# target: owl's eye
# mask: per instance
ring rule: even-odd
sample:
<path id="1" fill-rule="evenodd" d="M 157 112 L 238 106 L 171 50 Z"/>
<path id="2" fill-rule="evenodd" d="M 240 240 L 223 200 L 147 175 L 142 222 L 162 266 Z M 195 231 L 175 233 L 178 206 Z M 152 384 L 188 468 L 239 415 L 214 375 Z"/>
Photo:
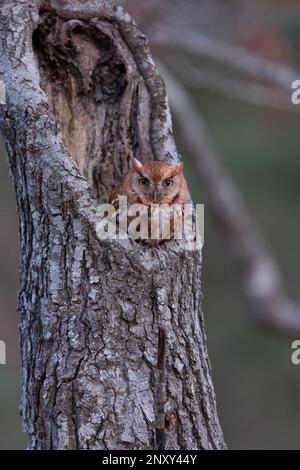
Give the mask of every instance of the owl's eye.
<path id="1" fill-rule="evenodd" d="M 139 180 L 139 184 L 142 185 L 149 185 L 149 181 L 148 179 L 143 177 L 144 178 L 140 178 Z"/>
<path id="2" fill-rule="evenodd" d="M 163 181 L 163 185 L 166 186 L 172 186 L 173 184 L 173 180 L 171 179 L 166 179 Z"/>

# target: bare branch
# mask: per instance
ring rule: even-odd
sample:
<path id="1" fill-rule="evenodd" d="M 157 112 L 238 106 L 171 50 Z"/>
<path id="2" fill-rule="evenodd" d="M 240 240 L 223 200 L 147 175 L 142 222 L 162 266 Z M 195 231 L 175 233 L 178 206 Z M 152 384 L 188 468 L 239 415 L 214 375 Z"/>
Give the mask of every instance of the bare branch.
<path id="1" fill-rule="evenodd" d="M 232 255 L 241 275 L 244 292 L 250 308 L 251 317 L 257 324 L 272 331 L 294 337 L 300 334 L 300 308 L 287 297 L 283 289 L 281 276 L 277 264 L 269 250 L 264 237 L 250 216 L 246 207 L 239 189 L 231 178 L 221 166 L 216 149 L 212 146 L 207 128 L 184 88 L 171 76 L 167 70 L 160 66 L 161 71 L 168 84 L 169 95 L 179 128 L 182 140 L 194 163 L 194 167 L 206 190 L 211 211 L 224 237 L 227 241 Z"/>
<path id="2" fill-rule="evenodd" d="M 185 31 L 187 30 L 175 31 L 170 29 L 163 31 L 159 31 L 153 38 L 152 42 L 161 47 L 179 50 L 212 60 L 216 62 L 230 67 L 241 73 L 255 77 L 257 79 L 269 82 L 281 87 L 290 89 L 293 81 L 299 78 L 300 74 L 299 72 L 289 67 L 267 59 L 238 46 L 226 44 L 222 42 L 193 31 Z"/>
<path id="3" fill-rule="evenodd" d="M 181 82 L 187 86 L 195 90 L 202 88 L 218 93 L 229 99 L 234 99 L 251 105 L 270 108 L 278 110 L 293 112 L 299 112 L 299 107 L 293 105 L 288 95 L 278 88 L 271 88 L 267 86 L 258 84 L 253 81 L 245 81 L 228 76 L 224 73 L 220 73 L 212 68 L 206 67 L 202 67 L 198 68 L 193 65 L 187 60 L 181 59 L 181 65 L 176 68 L 176 73 L 179 77 Z"/>

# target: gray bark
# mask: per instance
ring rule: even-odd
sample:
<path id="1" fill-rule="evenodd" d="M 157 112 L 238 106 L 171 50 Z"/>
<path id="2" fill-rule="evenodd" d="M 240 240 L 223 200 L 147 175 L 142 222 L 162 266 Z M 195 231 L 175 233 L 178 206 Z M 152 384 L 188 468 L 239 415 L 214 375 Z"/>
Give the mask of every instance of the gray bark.
<path id="1" fill-rule="evenodd" d="M 112 188 L 126 171 L 131 155 L 143 160 L 151 159 L 177 161 L 165 88 L 151 57 L 147 41 L 124 10 L 101 0 L 79 1 L 45 1 L 3 0 L 0 12 L 1 47 L 0 76 L 6 87 L 6 104 L 0 107 L 0 123 L 8 151 L 11 173 L 16 193 L 20 225 L 20 243 L 21 247 L 19 304 L 22 353 L 22 413 L 30 449 L 220 449 L 225 447 L 217 415 L 201 309 L 201 253 L 186 250 L 183 242 L 150 249 L 132 241 L 100 241 L 96 234 L 96 208 L 98 203 L 106 201 Z"/>

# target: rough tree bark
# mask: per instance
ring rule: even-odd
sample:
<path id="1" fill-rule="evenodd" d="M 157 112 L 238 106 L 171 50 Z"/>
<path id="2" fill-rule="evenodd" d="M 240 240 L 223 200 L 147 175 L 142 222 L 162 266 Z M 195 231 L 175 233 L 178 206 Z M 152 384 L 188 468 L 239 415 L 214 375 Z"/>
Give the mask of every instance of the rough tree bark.
<path id="1" fill-rule="evenodd" d="M 127 169 L 130 158 L 177 161 L 165 88 L 151 57 L 146 39 L 123 9 L 101 0 L 79 1 L 45 1 L 3 0 L 0 12 L 1 47 L 0 60 L 0 78 L 6 85 L 6 104 L 0 107 L 0 123 L 8 151 L 11 173 L 16 192 L 20 226 L 21 251 L 19 309 L 21 317 L 22 373 L 23 386 L 22 413 L 30 449 L 221 449 L 225 446 L 217 415 L 201 309 L 201 253 L 186 251 L 184 243 L 172 243 L 162 248 L 147 248 L 130 241 L 100 241 L 96 234 L 96 207 L 99 202 L 105 202 L 110 191 Z"/>

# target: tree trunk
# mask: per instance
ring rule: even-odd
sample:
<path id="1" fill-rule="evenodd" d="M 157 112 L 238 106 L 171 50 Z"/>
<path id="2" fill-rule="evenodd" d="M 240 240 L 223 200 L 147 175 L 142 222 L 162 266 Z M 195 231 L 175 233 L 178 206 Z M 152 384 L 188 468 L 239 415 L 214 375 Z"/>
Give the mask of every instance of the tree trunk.
<path id="1" fill-rule="evenodd" d="M 1 47 L 0 60 L 0 78 L 6 85 L 6 104 L 0 107 L 0 123 L 8 151 L 11 173 L 16 192 L 20 226 L 21 251 L 19 309 L 21 317 L 20 330 L 22 350 L 22 414 L 31 449 L 220 449 L 225 447 L 217 415 L 201 309 L 201 253 L 186 250 L 183 242 L 150 249 L 132 241 L 98 240 L 96 233 L 96 208 L 98 203 L 107 201 L 109 192 L 127 170 L 130 157 L 146 160 L 178 161 L 165 89 L 151 57 L 147 40 L 124 10 L 102 0 L 37 1 L 3 0 L 0 12 Z"/>

